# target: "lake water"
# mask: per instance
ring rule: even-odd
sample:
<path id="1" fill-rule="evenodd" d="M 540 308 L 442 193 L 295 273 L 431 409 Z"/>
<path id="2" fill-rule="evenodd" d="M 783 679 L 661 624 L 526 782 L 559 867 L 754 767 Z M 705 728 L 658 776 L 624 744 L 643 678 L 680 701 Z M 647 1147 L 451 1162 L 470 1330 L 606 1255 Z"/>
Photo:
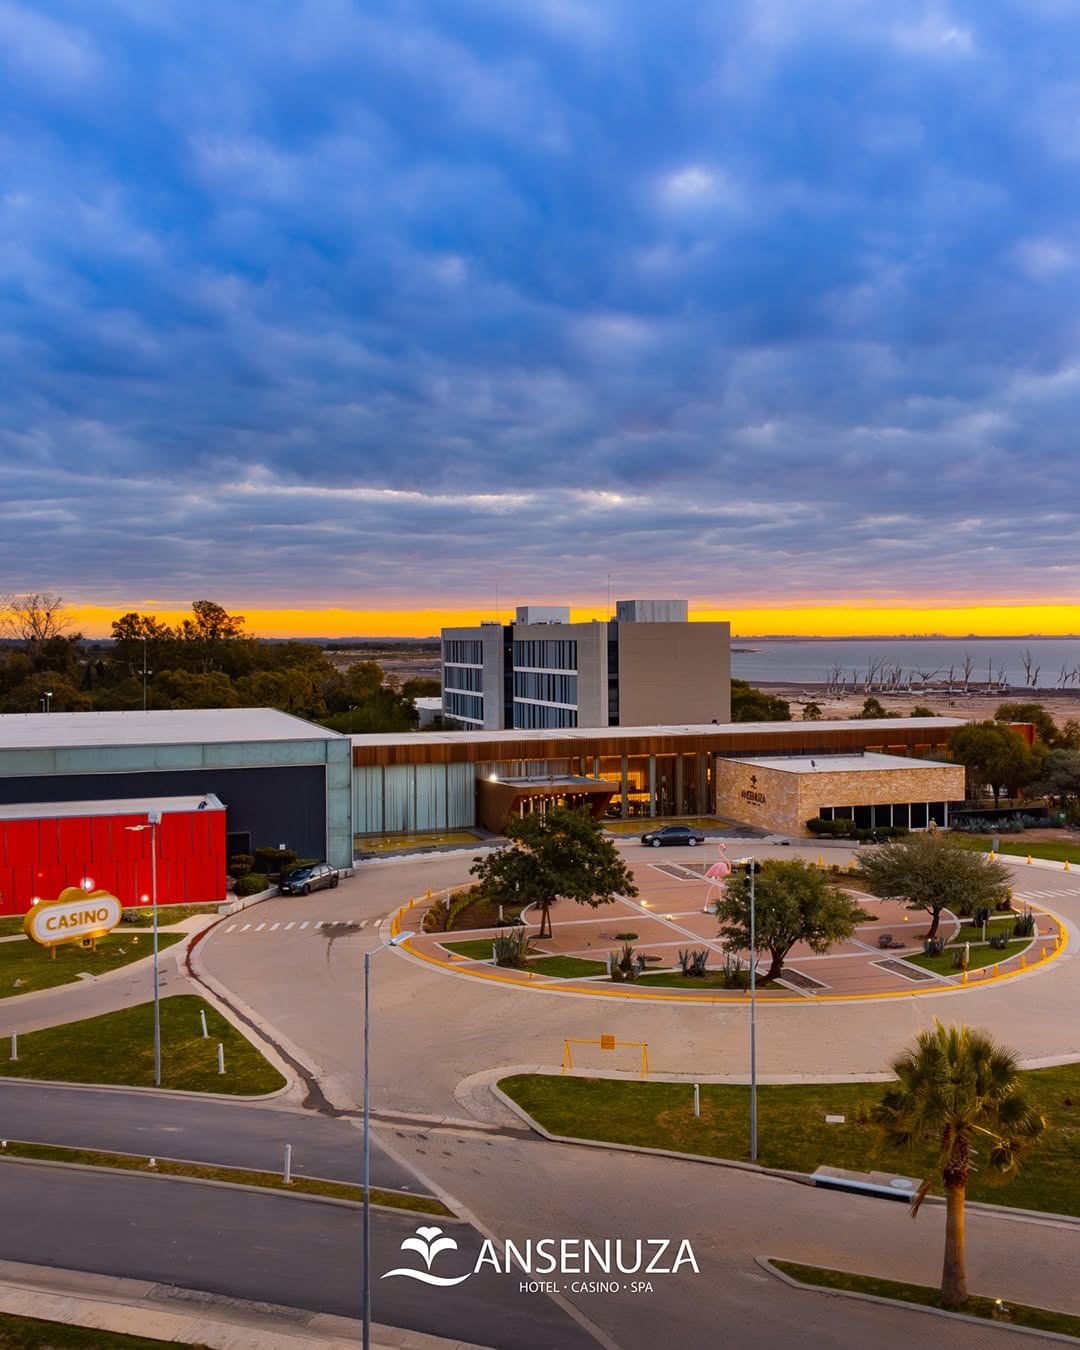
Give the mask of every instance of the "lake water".
<path id="1" fill-rule="evenodd" d="M 870 664 L 890 672 L 900 667 L 903 682 L 921 683 L 924 676 L 936 684 L 948 684 L 951 666 L 954 687 L 962 687 L 966 659 L 971 661 L 970 682 L 975 686 L 998 681 L 1003 670 L 1005 683 L 1020 692 L 1036 683 L 1025 670 L 1025 657 L 1030 654 L 1030 675 L 1038 669 L 1037 686 L 1043 690 L 1080 688 L 1080 638 L 946 639 L 866 639 L 799 641 L 732 639 L 732 676 L 755 683 L 761 682 L 822 684 L 829 681 L 838 665 L 847 684 L 864 683 Z"/>

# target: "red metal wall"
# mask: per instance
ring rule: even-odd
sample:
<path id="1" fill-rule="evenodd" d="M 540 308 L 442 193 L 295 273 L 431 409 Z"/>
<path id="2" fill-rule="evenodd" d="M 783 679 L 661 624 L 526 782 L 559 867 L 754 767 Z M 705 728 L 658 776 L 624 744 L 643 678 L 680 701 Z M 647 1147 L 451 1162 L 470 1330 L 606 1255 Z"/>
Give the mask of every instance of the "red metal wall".
<path id="1" fill-rule="evenodd" d="M 156 831 L 126 831 L 126 826 L 146 823 L 145 814 L 84 817 L 43 817 L 32 820 L 0 820 L 0 914 L 23 914 L 30 909 L 34 896 L 53 900 L 65 887 L 82 885 L 85 879 L 117 896 L 125 907 L 151 901 L 151 836 L 157 836 L 157 899 L 159 904 L 212 902 L 224 899 L 226 879 L 225 813 L 219 809 L 187 812 L 164 812 Z"/>

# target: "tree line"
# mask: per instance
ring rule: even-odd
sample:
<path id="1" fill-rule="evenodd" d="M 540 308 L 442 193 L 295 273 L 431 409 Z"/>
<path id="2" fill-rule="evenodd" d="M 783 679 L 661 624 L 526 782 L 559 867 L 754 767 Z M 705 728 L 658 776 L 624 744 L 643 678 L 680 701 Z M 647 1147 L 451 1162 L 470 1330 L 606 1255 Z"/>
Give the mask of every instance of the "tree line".
<path id="1" fill-rule="evenodd" d="M 58 595 L 38 594 L 0 597 L 0 712 L 273 707 L 348 733 L 406 731 L 416 726 L 415 698 L 439 691 L 438 681 L 386 679 L 377 661 L 357 661 L 339 671 L 316 643 L 261 641 L 246 629 L 244 616 L 230 613 L 211 599 L 192 602 L 191 615 L 170 626 L 152 615 L 129 611 L 112 624 L 112 642 L 91 641 L 72 629 L 71 615 Z"/>

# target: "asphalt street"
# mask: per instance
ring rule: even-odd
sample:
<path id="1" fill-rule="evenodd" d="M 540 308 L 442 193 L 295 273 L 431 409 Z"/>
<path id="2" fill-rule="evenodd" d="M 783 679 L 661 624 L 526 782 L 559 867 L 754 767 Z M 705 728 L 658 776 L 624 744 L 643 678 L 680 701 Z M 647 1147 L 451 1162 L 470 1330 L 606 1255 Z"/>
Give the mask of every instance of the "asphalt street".
<path id="1" fill-rule="evenodd" d="M 359 1317 L 361 1284 L 361 1212 L 356 1206 L 151 1177 L 67 1170 L 9 1160 L 2 1163 L 4 1204 L 0 1212 L 0 1245 L 5 1256 L 22 1262 L 124 1276 L 228 1297 Z M 372 1214 L 372 1321 L 512 1350 L 597 1350 L 594 1338 L 544 1294 L 519 1292 L 517 1283 L 485 1269 L 451 1289 L 432 1288 L 411 1278 L 381 1276 L 397 1267 L 422 1267 L 416 1255 L 399 1247 L 419 1226 L 438 1225 L 458 1243 L 458 1250 L 439 1259 L 452 1277 L 472 1269 L 482 1238 L 467 1225 L 378 1210 Z"/>
<path id="2" fill-rule="evenodd" d="M 0 1080 L 0 1136 L 11 1139 L 122 1152 L 270 1171 L 282 1170 L 285 1144 L 291 1144 L 293 1174 L 360 1183 L 362 1179 L 362 1131 L 357 1120 L 327 1118 L 294 1110 L 276 1110 L 271 1105 L 209 1100 L 191 1095 L 55 1086 L 16 1080 Z M 383 1153 L 373 1136 L 371 1171 L 374 1186 L 423 1192 L 414 1174 Z"/>

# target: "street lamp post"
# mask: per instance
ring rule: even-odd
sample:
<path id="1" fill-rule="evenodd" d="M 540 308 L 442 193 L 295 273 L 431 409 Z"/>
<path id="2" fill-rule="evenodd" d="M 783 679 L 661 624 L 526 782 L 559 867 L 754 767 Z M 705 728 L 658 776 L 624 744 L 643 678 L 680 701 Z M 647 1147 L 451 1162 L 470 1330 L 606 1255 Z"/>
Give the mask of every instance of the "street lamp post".
<path id="1" fill-rule="evenodd" d="M 362 1350 L 370 1350 L 370 1103 L 369 1080 L 370 1005 L 370 967 L 372 955 L 388 947 L 400 945 L 413 935 L 408 932 L 401 932 L 364 954 L 363 1073 L 363 1151 L 362 1244 Z"/>
<path id="2" fill-rule="evenodd" d="M 161 1061 L 158 924 L 156 867 L 156 847 L 157 829 L 161 820 L 161 812 L 148 810 L 146 824 L 125 827 L 128 831 L 139 832 L 150 830 L 151 860 L 152 945 L 153 973 L 153 1006 L 154 1086 L 161 1087 Z"/>
<path id="3" fill-rule="evenodd" d="M 757 1083 L 756 1060 L 756 930 L 755 875 L 761 864 L 751 857 L 738 859 L 737 865 L 745 866 L 749 879 L 750 925 L 750 1060 L 751 1082 L 750 1109 L 750 1155 L 752 1163 L 757 1161 Z"/>

